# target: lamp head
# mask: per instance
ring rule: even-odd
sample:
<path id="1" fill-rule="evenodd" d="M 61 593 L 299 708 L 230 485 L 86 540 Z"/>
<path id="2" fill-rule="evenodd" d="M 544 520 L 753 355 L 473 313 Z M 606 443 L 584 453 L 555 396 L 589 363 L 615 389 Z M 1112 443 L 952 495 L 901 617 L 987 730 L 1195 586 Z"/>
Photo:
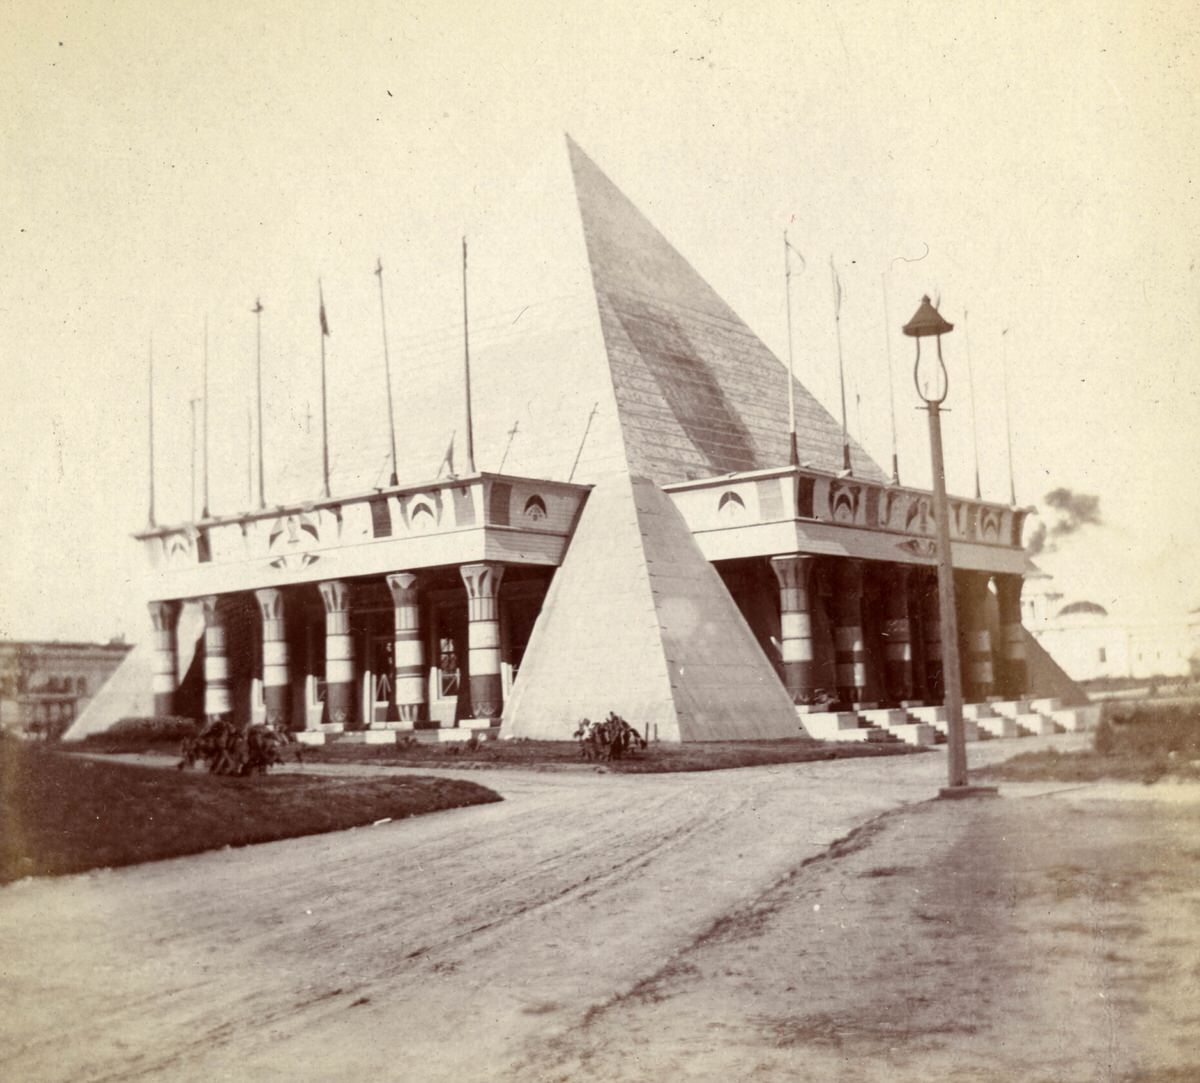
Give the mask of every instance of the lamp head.
<path id="1" fill-rule="evenodd" d="M 904 334 L 914 338 L 937 336 L 952 331 L 954 325 L 945 320 L 931 302 L 929 296 L 925 295 L 913 317 L 902 329 Z"/>
<path id="2" fill-rule="evenodd" d="M 917 349 L 914 370 L 914 382 L 920 398 L 928 405 L 940 405 L 946 398 L 948 391 L 948 374 L 941 355 L 940 336 L 953 330 L 953 325 L 944 319 L 931 302 L 929 296 L 925 295 L 913 317 L 902 329 L 904 334 L 917 339 Z M 920 346 L 920 338 L 934 336 L 937 344 L 936 367 L 928 360 L 923 373 Z"/>

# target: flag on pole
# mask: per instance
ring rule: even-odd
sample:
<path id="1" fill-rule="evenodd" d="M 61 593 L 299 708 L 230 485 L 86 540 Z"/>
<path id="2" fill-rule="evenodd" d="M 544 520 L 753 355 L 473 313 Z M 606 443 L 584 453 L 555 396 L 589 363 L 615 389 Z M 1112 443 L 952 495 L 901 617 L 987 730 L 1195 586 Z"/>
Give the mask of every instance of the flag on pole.
<path id="1" fill-rule="evenodd" d="M 831 269 L 833 273 L 834 288 L 835 294 L 835 317 L 840 318 L 840 314 L 842 302 L 842 288 L 839 276 L 834 262 L 831 255 Z"/>
<path id="2" fill-rule="evenodd" d="M 454 444 L 455 434 L 452 433 L 447 450 L 439 467 L 436 476 L 441 477 L 444 469 L 448 468 L 448 473 L 450 477 L 456 476 L 454 466 Z"/>
<path id="3" fill-rule="evenodd" d="M 330 333 L 326 313 L 323 297 L 323 290 L 319 287 L 320 304 L 319 307 L 319 317 L 321 333 L 325 337 L 329 337 Z"/>
<path id="4" fill-rule="evenodd" d="M 800 261 L 802 271 L 806 269 L 806 261 L 803 255 L 789 240 L 785 231 L 784 239 L 785 241 L 785 250 L 795 254 Z"/>

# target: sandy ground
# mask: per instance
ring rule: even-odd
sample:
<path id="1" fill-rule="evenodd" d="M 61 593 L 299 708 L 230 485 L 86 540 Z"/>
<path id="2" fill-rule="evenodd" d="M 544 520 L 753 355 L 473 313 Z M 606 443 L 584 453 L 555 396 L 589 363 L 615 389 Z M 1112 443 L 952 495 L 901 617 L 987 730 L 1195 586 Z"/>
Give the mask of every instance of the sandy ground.
<path id="1" fill-rule="evenodd" d="M 1200 1079 L 1200 788 L 1005 786 L 1004 800 L 924 804 L 944 778 L 943 754 L 656 777 L 505 771 L 463 772 L 506 796 L 502 803 L 332 835 L 0 888 L 0 973 L 7 1003 L 0 1019 L 0 1075 L 9 1080 L 509 1080 L 640 1079 L 1055 1080 Z M 1018 748 L 1010 741 L 972 746 L 972 762 L 1004 758 Z M 1080 739 L 1024 739 L 1021 750 Z"/>

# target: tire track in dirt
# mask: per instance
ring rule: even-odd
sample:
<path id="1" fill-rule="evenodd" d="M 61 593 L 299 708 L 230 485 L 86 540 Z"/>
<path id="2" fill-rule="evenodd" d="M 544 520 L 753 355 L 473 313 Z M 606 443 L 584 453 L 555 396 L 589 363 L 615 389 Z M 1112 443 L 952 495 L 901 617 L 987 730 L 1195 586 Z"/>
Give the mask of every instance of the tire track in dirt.
<path id="1" fill-rule="evenodd" d="M 818 763 L 681 777 L 467 771 L 471 778 L 507 794 L 506 802 L 368 828 L 0 891 L 0 957 L 19 1010 L 0 1020 L 5 1076 L 39 1081 L 143 1078 L 260 1080 L 310 1078 L 359 1080 L 386 1065 L 424 1057 L 423 1079 L 489 1079 L 538 1035 L 553 1035 L 653 973 L 717 919 L 758 895 L 788 869 L 870 815 L 929 792 L 927 781 L 941 772 L 939 756 Z"/>

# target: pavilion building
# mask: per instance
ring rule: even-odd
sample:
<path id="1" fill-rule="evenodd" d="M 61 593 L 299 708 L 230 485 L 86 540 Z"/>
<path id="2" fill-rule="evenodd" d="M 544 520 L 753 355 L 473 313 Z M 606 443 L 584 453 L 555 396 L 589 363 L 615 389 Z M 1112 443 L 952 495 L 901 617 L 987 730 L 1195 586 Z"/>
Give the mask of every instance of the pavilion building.
<path id="1" fill-rule="evenodd" d="M 344 446 L 332 495 L 148 528 L 136 534 L 149 560 L 153 643 L 139 663 L 152 671 L 153 712 L 260 721 L 299 732 L 303 740 L 393 741 L 398 732 L 429 730 L 448 740 L 499 725 L 500 736 L 568 739 L 580 718 L 616 711 L 652 738 L 673 741 L 874 734 L 880 726 L 931 741 L 943 697 L 932 497 L 928 491 L 896 485 L 854 441 L 844 470 L 842 428 L 800 383 L 794 384 L 798 465 L 790 465 L 787 368 L 576 144 L 567 139 L 577 212 L 565 243 L 574 261 L 566 293 L 550 301 L 533 298 L 471 331 L 473 422 L 458 416 L 462 392 L 445 390 L 421 405 L 419 383 L 400 391 L 397 485 L 371 475 L 385 432 L 359 424 L 359 464 Z M 1031 666 L 1021 616 L 1024 508 L 951 496 L 950 517 L 967 716 L 998 732 L 1085 722 L 1055 701 L 1029 706 L 1039 689 L 1078 694 L 1042 651 Z M 466 464 L 449 454 L 436 472 L 429 448 L 445 448 L 447 434 Z"/>

